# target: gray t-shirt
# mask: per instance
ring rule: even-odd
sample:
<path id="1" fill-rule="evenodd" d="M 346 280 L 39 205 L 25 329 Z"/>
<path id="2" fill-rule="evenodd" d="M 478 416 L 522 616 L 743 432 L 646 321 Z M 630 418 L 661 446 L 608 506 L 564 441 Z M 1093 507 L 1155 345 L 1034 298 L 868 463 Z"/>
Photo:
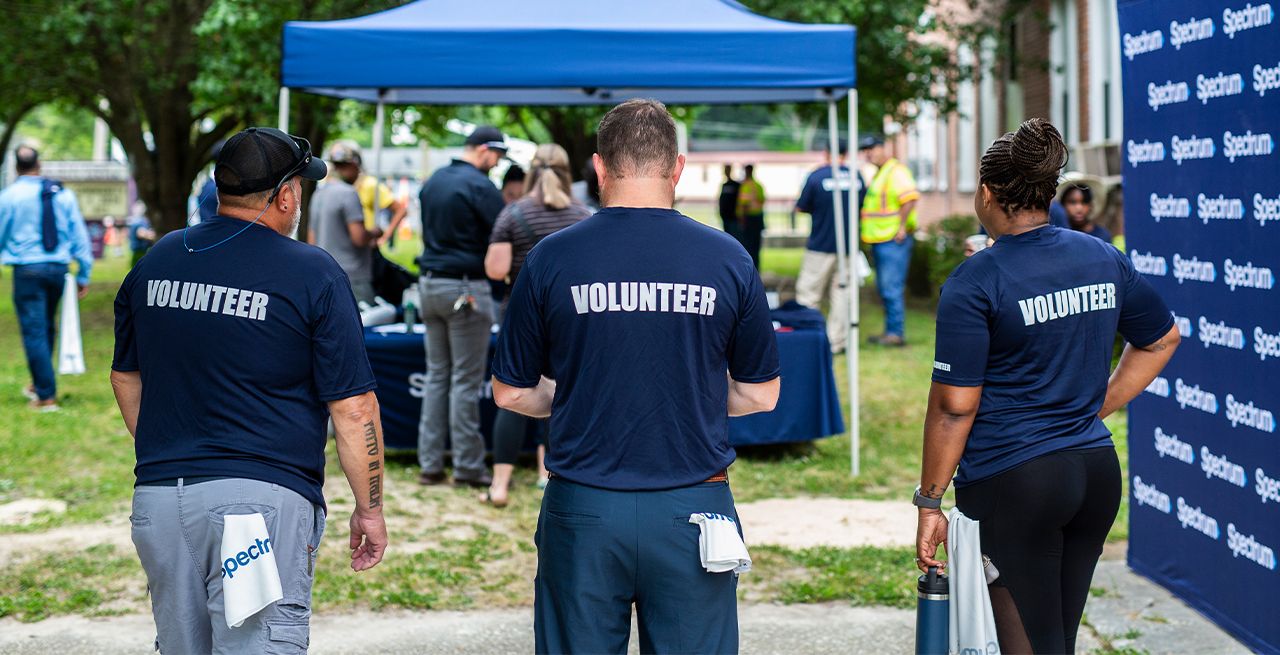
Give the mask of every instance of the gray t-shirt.
<path id="1" fill-rule="evenodd" d="M 312 196 L 310 208 L 310 224 L 316 235 L 316 245 L 328 252 L 347 274 L 352 282 L 370 282 L 372 278 L 372 247 L 358 247 L 351 241 L 348 223 L 364 223 L 364 215 L 358 194 L 353 186 L 340 179 L 334 178 L 320 185 Z"/>

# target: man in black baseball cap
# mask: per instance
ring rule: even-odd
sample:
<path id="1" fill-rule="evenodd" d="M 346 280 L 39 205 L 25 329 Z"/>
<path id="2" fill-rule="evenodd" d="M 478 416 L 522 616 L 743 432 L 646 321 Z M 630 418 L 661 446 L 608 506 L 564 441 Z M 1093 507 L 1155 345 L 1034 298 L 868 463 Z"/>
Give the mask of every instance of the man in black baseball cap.
<path id="1" fill-rule="evenodd" d="M 450 439 L 456 484 L 487 488 L 492 480 L 486 464 L 477 399 L 484 379 L 494 313 L 492 294 L 483 264 L 494 222 L 504 205 L 502 194 L 487 174 L 508 152 L 502 132 L 494 126 L 479 126 L 466 139 L 462 156 L 434 173 L 420 191 L 424 249 L 419 259 L 422 274 L 420 310 L 426 329 L 427 379 L 420 420 L 418 450 L 421 483 L 429 485 L 445 482 L 444 441 Z"/>
<path id="2" fill-rule="evenodd" d="M 126 277 L 115 300 L 115 351 L 110 379 L 126 426 L 135 439 L 136 481 L 131 520 L 133 539 L 148 581 L 161 653 L 255 652 L 299 652 L 307 646 L 313 566 L 326 519 L 323 487 L 327 425 L 332 416 L 339 460 L 357 501 L 351 525 L 352 569 L 362 572 L 381 561 L 388 540 L 382 514 L 382 438 L 374 378 L 367 358 L 358 311 L 346 274 L 325 251 L 290 238 L 300 214 L 300 178 L 323 179 L 327 165 L 312 155 L 307 141 L 270 128 L 251 128 L 230 138 L 216 160 L 219 215 L 163 237 Z M 280 595 L 253 596 L 251 606 L 234 600 L 265 567 L 278 574 Z M 260 527 L 237 531 L 234 526 L 255 522 Z"/>

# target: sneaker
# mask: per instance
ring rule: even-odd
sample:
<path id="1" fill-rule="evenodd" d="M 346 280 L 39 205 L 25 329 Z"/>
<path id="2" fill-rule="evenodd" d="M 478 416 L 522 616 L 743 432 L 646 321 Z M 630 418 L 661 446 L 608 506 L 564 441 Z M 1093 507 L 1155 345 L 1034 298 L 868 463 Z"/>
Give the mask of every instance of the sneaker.
<path id="1" fill-rule="evenodd" d="M 444 483 L 447 478 L 446 474 L 443 472 L 428 473 L 430 472 L 423 471 L 419 475 L 417 480 L 420 485 L 427 486 L 438 485 Z"/>
<path id="2" fill-rule="evenodd" d="M 38 396 L 35 391 L 33 385 L 28 385 L 22 389 L 22 393 L 24 397 L 33 402 L 39 400 Z"/>
<path id="3" fill-rule="evenodd" d="M 29 407 L 35 411 L 41 413 L 50 413 L 60 411 L 60 408 L 55 399 L 50 399 L 44 400 L 34 400 L 29 403 Z"/>
<path id="4" fill-rule="evenodd" d="M 902 347 L 906 345 L 904 338 L 899 335 L 886 334 L 882 335 L 869 336 L 868 341 L 873 344 L 890 347 Z"/>

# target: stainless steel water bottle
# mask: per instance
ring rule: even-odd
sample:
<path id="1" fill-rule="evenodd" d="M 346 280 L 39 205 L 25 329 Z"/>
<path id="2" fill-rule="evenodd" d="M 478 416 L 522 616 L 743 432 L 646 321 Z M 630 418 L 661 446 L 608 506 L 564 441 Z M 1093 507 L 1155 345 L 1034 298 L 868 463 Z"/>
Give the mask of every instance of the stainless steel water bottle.
<path id="1" fill-rule="evenodd" d="M 947 577 L 939 573 L 937 567 L 929 567 L 928 574 L 918 577 L 918 590 L 916 640 L 916 655 L 947 655 L 949 642 L 949 586 Z"/>

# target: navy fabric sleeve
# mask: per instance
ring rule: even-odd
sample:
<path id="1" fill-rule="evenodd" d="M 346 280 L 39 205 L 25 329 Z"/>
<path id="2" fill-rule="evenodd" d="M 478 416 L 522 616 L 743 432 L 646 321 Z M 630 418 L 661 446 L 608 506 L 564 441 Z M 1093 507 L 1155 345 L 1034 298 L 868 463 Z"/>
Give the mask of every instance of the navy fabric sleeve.
<path id="1" fill-rule="evenodd" d="M 139 371 L 139 367 L 134 325 L 134 319 L 128 291 L 131 285 L 132 271 L 119 288 L 114 303 L 115 329 L 115 345 L 113 359 L 111 366 L 112 370 L 123 372 Z"/>
<path id="2" fill-rule="evenodd" d="M 1120 316 L 1118 330 L 1125 340 L 1137 347 L 1145 347 L 1154 343 L 1170 331 L 1174 324 L 1174 319 L 1167 305 L 1150 284 L 1133 266 L 1129 258 L 1121 253 L 1116 252 L 1123 268 L 1124 288 L 1120 309 Z"/>
<path id="3" fill-rule="evenodd" d="M 738 320 L 729 343 L 728 360 L 730 376 L 736 381 L 746 383 L 760 383 L 769 381 L 781 375 L 776 338 L 765 292 L 759 275 L 752 269 L 747 275 L 747 280 L 740 301 Z"/>
<path id="4" fill-rule="evenodd" d="M 951 277 L 944 283 L 937 312 L 935 355 L 932 378 L 936 382 L 957 386 L 980 386 L 984 384 L 990 343 L 989 319 L 991 314 L 991 304 L 986 294 L 972 283 Z"/>
<path id="5" fill-rule="evenodd" d="M 818 185 L 816 181 L 817 173 L 813 172 L 807 179 L 800 195 L 796 203 L 796 209 L 801 212 L 808 213 L 812 213 L 815 190 Z"/>
<path id="6" fill-rule="evenodd" d="M 528 256 L 514 285 L 498 338 L 497 348 L 492 367 L 492 375 L 504 384 L 520 388 L 531 388 L 537 386 L 544 370 L 547 359 L 541 282 L 541 268 L 538 263 L 536 247 Z"/>
<path id="7" fill-rule="evenodd" d="M 344 275 L 330 279 L 318 297 L 312 315 L 312 363 L 314 383 L 320 400 L 326 402 L 355 396 L 375 389 L 376 383 L 365 348 L 363 328 L 355 298 Z"/>

